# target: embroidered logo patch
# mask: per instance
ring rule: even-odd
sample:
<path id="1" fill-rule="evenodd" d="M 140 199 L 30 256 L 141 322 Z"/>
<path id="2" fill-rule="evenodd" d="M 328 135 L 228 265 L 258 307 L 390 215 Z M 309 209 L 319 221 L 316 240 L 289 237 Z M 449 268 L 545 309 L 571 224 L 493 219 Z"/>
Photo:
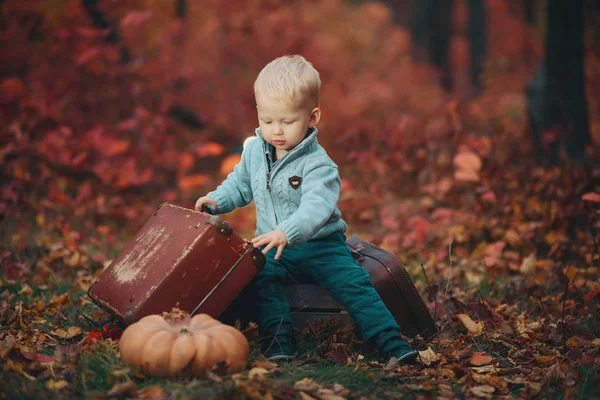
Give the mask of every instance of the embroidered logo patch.
<path id="1" fill-rule="evenodd" d="M 302 181 L 302 178 L 298 176 L 294 176 L 289 178 L 289 182 L 291 187 L 295 190 L 299 187 Z"/>

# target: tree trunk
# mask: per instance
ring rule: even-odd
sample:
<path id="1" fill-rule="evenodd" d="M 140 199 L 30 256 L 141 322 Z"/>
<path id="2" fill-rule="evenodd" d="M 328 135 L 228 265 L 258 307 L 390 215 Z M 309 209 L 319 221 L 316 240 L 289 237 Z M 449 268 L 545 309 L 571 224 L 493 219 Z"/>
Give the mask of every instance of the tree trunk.
<path id="1" fill-rule="evenodd" d="M 572 159 L 582 161 L 586 158 L 585 147 L 592 141 L 589 130 L 584 78 L 584 27 L 583 12 L 584 0 L 573 0 L 569 3 L 562 0 L 548 0 L 547 11 L 546 55 L 543 63 L 527 90 L 529 122 L 533 133 L 533 144 L 538 160 L 547 159 L 553 163 L 559 163 L 561 150 L 565 152 Z M 554 132 L 546 144 L 542 138 L 543 132 Z"/>
<path id="2" fill-rule="evenodd" d="M 116 28 L 109 23 L 101 11 L 98 6 L 98 0 L 82 0 L 82 6 L 87 12 L 93 23 L 97 28 L 102 29 L 110 28 L 110 32 L 106 38 L 107 42 L 117 45 L 120 45 L 121 62 L 126 64 L 130 62 L 132 59 L 130 54 L 126 47 L 121 43 L 121 39 Z"/>
<path id="3" fill-rule="evenodd" d="M 187 8 L 187 4 L 186 0 L 176 0 L 176 17 L 184 19 L 186 16 Z"/>
<path id="4" fill-rule="evenodd" d="M 413 37 L 417 45 L 422 46 L 431 62 L 440 69 L 440 85 L 447 91 L 452 90 L 450 55 L 450 48 L 452 32 L 452 14 L 453 0 L 421 0 L 415 6 L 415 15 L 413 29 Z M 469 0 L 470 17 L 469 22 L 469 39 L 471 54 L 470 76 L 472 84 L 476 90 L 480 87 L 480 79 L 484 60 L 486 56 L 486 15 L 483 0 Z"/>

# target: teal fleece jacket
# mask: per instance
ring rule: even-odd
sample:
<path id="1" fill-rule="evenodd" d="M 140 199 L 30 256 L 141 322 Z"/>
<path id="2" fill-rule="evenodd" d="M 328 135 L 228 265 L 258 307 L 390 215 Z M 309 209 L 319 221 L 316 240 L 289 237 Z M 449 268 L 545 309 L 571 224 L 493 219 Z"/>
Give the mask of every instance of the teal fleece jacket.
<path id="1" fill-rule="evenodd" d="M 228 213 L 239 207 L 245 206 L 254 200 L 257 212 L 257 236 L 278 229 L 285 233 L 289 246 L 299 245 L 311 239 L 322 238 L 336 232 L 345 232 L 346 225 L 337 206 L 341 184 L 337 166 L 330 158 L 325 150 L 317 141 L 317 128 L 310 128 L 306 138 L 282 158 L 271 164 L 272 146 L 263 139 L 259 127 L 256 131 L 256 138 L 248 143 L 242 154 L 241 160 L 217 189 L 205 195 L 217 202 L 219 215 Z"/>

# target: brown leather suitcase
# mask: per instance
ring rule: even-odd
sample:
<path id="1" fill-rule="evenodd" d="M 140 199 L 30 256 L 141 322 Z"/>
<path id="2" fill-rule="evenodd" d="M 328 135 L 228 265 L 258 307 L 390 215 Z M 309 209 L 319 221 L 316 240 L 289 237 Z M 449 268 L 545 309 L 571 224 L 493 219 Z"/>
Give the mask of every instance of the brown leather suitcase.
<path id="1" fill-rule="evenodd" d="M 155 212 L 90 288 L 88 292 L 90 298 L 100 306 L 112 312 L 127 325 L 132 323 L 147 315 L 167 311 L 176 306 L 189 313 L 206 313 L 216 318 L 238 295 L 265 264 L 264 256 L 230 227 L 227 222 L 220 217 L 164 203 Z"/>
<path id="2" fill-rule="evenodd" d="M 374 287 L 402 329 L 402 333 L 408 336 L 413 336 L 417 334 L 426 339 L 432 337 L 438 330 L 432 317 L 409 274 L 395 255 L 388 251 L 361 239 L 357 236 L 353 236 L 347 240 L 348 247 L 357 263 L 363 267 L 369 274 Z"/>
<path id="3" fill-rule="evenodd" d="M 435 323 L 406 269 L 392 253 L 361 239 L 356 235 L 347 240 L 348 247 L 357 263 L 367 271 L 376 290 L 400 326 L 404 335 L 413 337 L 417 334 L 426 339 L 434 335 L 437 331 Z M 286 292 L 293 315 L 294 325 L 298 328 L 303 327 L 307 321 L 319 318 L 323 320 L 332 317 L 338 318 L 343 322 L 351 321 L 343 306 L 328 295 L 324 288 L 315 284 L 296 284 L 287 286 Z"/>

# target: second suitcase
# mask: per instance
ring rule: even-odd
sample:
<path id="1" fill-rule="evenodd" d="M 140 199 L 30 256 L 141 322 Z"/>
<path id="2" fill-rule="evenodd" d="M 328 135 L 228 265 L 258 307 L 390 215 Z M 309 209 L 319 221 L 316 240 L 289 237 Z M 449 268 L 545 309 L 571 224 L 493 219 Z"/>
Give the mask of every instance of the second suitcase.
<path id="1" fill-rule="evenodd" d="M 154 214 L 130 241 L 90 288 L 88 294 L 93 301 L 117 315 L 124 323 L 128 325 L 147 315 L 160 313 L 176 306 L 189 313 L 196 312 L 206 313 L 216 318 L 238 295 L 264 265 L 265 259 L 261 252 L 255 249 L 229 226 L 226 221 L 219 217 L 165 203 L 160 206 Z"/>

